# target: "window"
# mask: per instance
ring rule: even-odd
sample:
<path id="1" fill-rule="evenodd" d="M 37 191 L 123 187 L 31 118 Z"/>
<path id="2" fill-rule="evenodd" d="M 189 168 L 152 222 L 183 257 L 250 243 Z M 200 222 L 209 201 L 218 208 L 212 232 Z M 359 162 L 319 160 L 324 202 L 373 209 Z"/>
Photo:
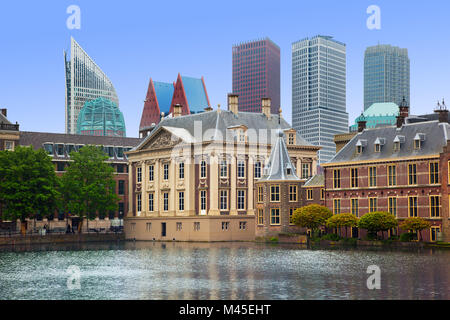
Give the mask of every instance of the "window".
<path id="1" fill-rule="evenodd" d="M 325 190 L 323 187 L 321 190 L 321 200 L 324 200 L 325 198 Z"/>
<path id="2" fill-rule="evenodd" d="M 440 232 L 440 227 L 436 226 L 432 226 L 430 230 L 431 236 L 431 241 L 434 242 L 439 240 L 438 237 L 438 236 Z"/>
<path id="3" fill-rule="evenodd" d="M 14 142 L 12 141 L 5 141 L 4 148 L 4 150 L 11 151 L 15 150 L 14 149 Z"/>
<path id="4" fill-rule="evenodd" d="M 278 185 L 273 185 L 269 188 L 271 188 L 271 202 L 279 202 L 280 200 L 280 186 Z"/>
<path id="5" fill-rule="evenodd" d="M 65 163 L 63 162 L 57 162 L 57 171 L 60 172 L 65 171 Z"/>
<path id="6" fill-rule="evenodd" d="M 339 171 L 338 169 L 333 171 L 333 183 L 334 189 L 339 189 L 341 187 L 340 174 L 340 169 Z"/>
<path id="7" fill-rule="evenodd" d="M 239 224 L 239 229 L 242 230 L 246 230 L 247 223 L 244 221 L 240 221 Z"/>
<path id="8" fill-rule="evenodd" d="M 408 197 L 408 205 L 409 217 L 417 217 L 418 215 L 418 200 L 417 196 L 411 196 L 413 197 Z"/>
<path id="9" fill-rule="evenodd" d="M 351 187 L 354 188 L 358 188 L 358 169 L 356 168 L 351 168 Z"/>
<path id="10" fill-rule="evenodd" d="M 376 187 L 377 185 L 377 180 L 376 182 L 377 174 L 377 168 L 375 167 L 369 167 L 369 187 Z"/>
<path id="11" fill-rule="evenodd" d="M 124 173 L 124 165 L 120 164 L 119 163 L 116 167 L 117 169 L 117 173 Z"/>
<path id="12" fill-rule="evenodd" d="M 271 225 L 280 225 L 280 209 L 276 208 L 272 208 L 270 217 Z"/>
<path id="13" fill-rule="evenodd" d="M 439 163 L 437 162 L 432 162 L 429 164 L 430 180 L 430 184 L 438 184 L 439 182 Z"/>
<path id="14" fill-rule="evenodd" d="M 293 219 L 293 215 L 295 210 L 295 208 L 290 208 L 289 211 L 289 223 L 290 225 L 294 225 Z"/>
<path id="15" fill-rule="evenodd" d="M 417 183 L 417 165 L 415 164 L 409 164 L 408 167 L 408 184 L 411 185 L 416 185 Z"/>
<path id="16" fill-rule="evenodd" d="M 181 231 L 182 229 L 182 223 L 181 222 L 177 222 L 176 225 L 176 231 Z"/>
<path id="17" fill-rule="evenodd" d="M 146 223 L 146 231 L 149 232 L 151 231 L 151 223 Z"/>
<path id="18" fill-rule="evenodd" d="M 288 136 L 288 145 L 294 145 L 295 143 L 294 137 L 294 133 L 289 133 Z"/>
<path id="19" fill-rule="evenodd" d="M 290 185 L 289 188 L 289 201 L 292 202 L 296 202 L 297 200 L 297 186 L 295 185 Z"/>
<path id="20" fill-rule="evenodd" d="M 357 154 L 361 154 L 362 152 L 362 146 L 361 145 L 357 145 L 356 148 L 356 152 Z"/>
<path id="21" fill-rule="evenodd" d="M 199 231 L 200 229 L 200 222 L 194 222 L 194 231 Z"/>
<path id="22" fill-rule="evenodd" d="M 163 165 L 163 178 L 164 180 L 168 180 L 169 178 L 169 164 L 167 163 Z"/>
<path id="23" fill-rule="evenodd" d="M 414 142 L 414 149 L 419 150 L 421 147 L 421 143 L 420 139 L 415 139 Z"/>
<path id="24" fill-rule="evenodd" d="M 206 161 L 204 160 L 202 160 L 200 166 L 200 177 L 202 178 L 206 178 Z"/>
<path id="25" fill-rule="evenodd" d="M 354 216 L 358 217 L 359 215 L 359 202 L 357 198 L 353 198 L 352 200 L 351 198 L 351 212 Z"/>
<path id="26" fill-rule="evenodd" d="M 263 186 L 258 186 L 258 198 L 257 198 L 259 203 L 262 203 L 264 200 L 264 190 Z"/>
<path id="27" fill-rule="evenodd" d="M 58 157 L 63 157 L 64 155 L 64 144 L 56 144 L 56 152 Z"/>
<path id="28" fill-rule="evenodd" d="M 149 193 L 149 211 L 152 212 L 154 211 L 154 195 L 153 193 Z"/>
<path id="29" fill-rule="evenodd" d="M 394 141 L 394 148 L 393 146 L 394 152 L 396 152 L 400 150 L 400 142 L 396 141 L 395 143 Z"/>
<path id="30" fill-rule="evenodd" d="M 143 168 L 139 167 L 137 169 L 137 181 L 139 184 L 142 180 L 142 169 Z"/>
<path id="31" fill-rule="evenodd" d="M 397 216 L 397 198 L 395 197 L 389 197 L 388 200 L 388 210 L 392 215 Z"/>
<path id="32" fill-rule="evenodd" d="M 169 193 L 165 192 L 164 194 L 163 192 L 163 209 L 164 211 L 168 211 L 168 206 L 169 202 L 168 204 L 169 198 Z"/>
<path id="33" fill-rule="evenodd" d="M 222 222 L 222 230 L 225 231 L 229 229 L 229 222 Z"/>
<path id="34" fill-rule="evenodd" d="M 184 191 L 180 191 L 182 192 L 179 192 L 179 211 L 184 211 Z"/>
<path id="35" fill-rule="evenodd" d="M 179 179 L 184 179 L 184 163 L 182 162 L 180 163 L 179 164 Z"/>
<path id="36" fill-rule="evenodd" d="M 122 159 L 124 157 L 123 148 L 124 147 L 116 147 L 116 150 L 117 158 Z"/>
<path id="37" fill-rule="evenodd" d="M 264 223 L 264 210 L 262 209 L 258 209 L 258 218 L 257 222 L 258 220 L 258 225 L 263 225 Z"/>
<path id="38" fill-rule="evenodd" d="M 311 163 L 302 163 L 302 177 L 303 179 L 307 179 L 310 178 L 311 174 Z"/>
<path id="39" fill-rule="evenodd" d="M 154 181 L 154 165 L 150 165 L 149 168 L 149 181 Z"/>
<path id="40" fill-rule="evenodd" d="M 375 143 L 375 150 L 373 150 L 377 153 L 379 153 L 381 150 L 381 145 L 377 143 L 376 145 Z"/>
<path id="41" fill-rule="evenodd" d="M 430 216 L 433 217 L 440 217 L 440 196 L 430 196 Z"/>
<path id="42" fill-rule="evenodd" d="M 256 163 L 255 161 L 254 170 L 254 178 L 258 178 L 257 179 L 261 178 L 261 163 L 262 162 L 258 161 Z"/>
<path id="43" fill-rule="evenodd" d="M 226 190 L 220 190 L 220 210 L 227 210 L 228 208 L 228 191 Z"/>
<path id="44" fill-rule="evenodd" d="M 313 189 L 307 189 L 307 200 L 313 200 Z"/>
<path id="45" fill-rule="evenodd" d="M 142 201 L 142 196 L 139 192 L 139 194 L 137 194 L 137 212 L 141 212 L 142 208 L 142 204 L 141 199 Z"/>
<path id="46" fill-rule="evenodd" d="M 369 198 L 369 212 L 376 212 L 377 210 L 377 198 Z"/>
<path id="47" fill-rule="evenodd" d="M 220 163 L 220 177 L 224 178 L 227 177 L 227 162 L 226 160 L 222 160 Z"/>
<path id="48" fill-rule="evenodd" d="M 53 156 L 54 154 L 53 148 L 53 144 L 49 143 L 45 143 L 44 145 L 44 149 L 47 153 L 48 155 Z"/>
<path id="49" fill-rule="evenodd" d="M 240 159 L 237 163 L 237 172 L 238 170 L 237 174 L 238 178 L 245 178 L 245 162 L 241 160 Z"/>
<path id="50" fill-rule="evenodd" d="M 339 199 L 333 199 L 333 213 L 336 214 L 340 214 L 341 212 L 341 200 Z"/>
<path id="51" fill-rule="evenodd" d="M 118 183 L 118 194 L 120 195 L 124 195 L 125 191 L 124 193 L 125 180 L 119 180 Z"/>
<path id="52" fill-rule="evenodd" d="M 237 193 L 237 209 L 240 210 L 245 210 L 245 190 L 238 190 Z"/>
<path id="53" fill-rule="evenodd" d="M 201 190 L 200 193 L 200 210 L 206 210 L 206 190 Z"/>
<path id="54" fill-rule="evenodd" d="M 388 168 L 388 186 L 395 186 L 397 185 L 396 180 L 396 166 L 394 165 L 389 165 Z"/>

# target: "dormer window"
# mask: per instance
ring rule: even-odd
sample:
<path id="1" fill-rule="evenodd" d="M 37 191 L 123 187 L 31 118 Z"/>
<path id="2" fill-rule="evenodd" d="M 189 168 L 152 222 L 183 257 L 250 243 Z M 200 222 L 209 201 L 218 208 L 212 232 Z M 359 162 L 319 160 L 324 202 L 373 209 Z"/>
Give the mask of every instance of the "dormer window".
<path id="1" fill-rule="evenodd" d="M 423 141 L 425 141 L 425 134 L 421 133 L 417 133 L 414 139 L 414 149 L 417 150 L 421 149 Z"/>
<path id="2" fill-rule="evenodd" d="M 364 140 L 360 139 L 356 144 L 356 150 L 357 154 L 361 154 L 363 151 L 365 146 L 367 146 L 367 140 Z"/>
<path id="3" fill-rule="evenodd" d="M 394 141 L 394 152 L 400 151 L 401 147 L 401 144 L 405 142 L 405 136 L 399 135 L 398 135 L 394 138 L 393 143 Z"/>
<path id="4" fill-rule="evenodd" d="M 291 168 L 287 168 L 286 170 L 286 174 L 289 175 L 291 175 L 291 170 L 292 172 Z"/>
<path id="5" fill-rule="evenodd" d="M 54 147 L 53 143 L 44 143 L 44 150 L 46 151 L 48 155 L 53 156 L 54 156 Z"/>
<path id="6" fill-rule="evenodd" d="M 385 143 L 385 139 L 383 138 L 377 138 L 374 143 L 375 148 L 375 152 L 377 153 L 381 152 L 381 148 Z"/>
<path id="7" fill-rule="evenodd" d="M 294 134 L 292 133 L 291 132 L 288 136 L 288 145 L 294 145 Z"/>
<path id="8" fill-rule="evenodd" d="M 400 142 L 394 142 L 394 151 L 399 151 L 400 149 Z"/>

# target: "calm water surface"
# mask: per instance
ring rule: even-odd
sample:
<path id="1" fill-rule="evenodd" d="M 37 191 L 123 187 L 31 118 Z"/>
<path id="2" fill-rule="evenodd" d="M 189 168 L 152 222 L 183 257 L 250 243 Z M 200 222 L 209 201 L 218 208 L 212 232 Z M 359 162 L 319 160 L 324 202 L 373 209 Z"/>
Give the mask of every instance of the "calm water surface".
<path id="1" fill-rule="evenodd" d="M 407 251 L 367 250 L 310 250 L 296 246 L 247 243 L 178 243 L 129 242 L 117 244 L 46 245 L 0 249 L 0 299 L 239 299 L 450 299 L 450 251 L 428 249 Z M 381 270 L 381 290 L 367 290 L 366 282 L 370 275 L 365 272 L 370 265 L 378 265 Z M 67 285 L 68 276 L 67 267 L 77 265 L 81 269 L 80 290 L 68 290 Z"/>

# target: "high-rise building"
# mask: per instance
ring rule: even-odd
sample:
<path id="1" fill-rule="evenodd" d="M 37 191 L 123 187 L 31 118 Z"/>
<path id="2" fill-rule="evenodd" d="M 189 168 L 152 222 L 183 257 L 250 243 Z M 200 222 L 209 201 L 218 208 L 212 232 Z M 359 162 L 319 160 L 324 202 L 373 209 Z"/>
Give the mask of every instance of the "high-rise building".
<path id="1" fill-rule="evenodd" d="M 119 107 L 119 101 L 115 90 L 112 83 L 91 57 L 90 58 L 77 42 L 71 37 L 70 59 L 64 50 L 65 70 L 66 87 L 65 104 L 65 132 L 71 134 L 76 133 L 78 115 L 86 102 L 100 97 L 105 98 L 113 102 Z"/>
<path id="2" fill-rule="evenodd" d="M 271 98 L 271 113 L 277 114 L 281 106 L 280 103 L 280 48 L 268 38 L 265 39 L 243 43 L 233 46 L 232 51 L 232 60 L 233 64 L 232 79 L 232 87 L 233 93 L 239 95 L 239 110 L 250 112 L 261 112 L 261 98 Z"/>
<path id="3" fill-rule="evenodd" d="M 365 52 L 364 65 L 364 110 L 368 109 L 372 104 L 390 102 L 400 105 L 404 97 L 408 105 L 410 105 L 410 62 L 407 49 L 396 47 L 389 45 L 378 45 L 376 46 L 368 47 Z"/>
<path id="4" fill-rule="evenodd" d="M 301 136 L 314 145 L 320 146 L 319 155 L 319 163 L 328 162 L 335 154 L 335 144 L 333 139 L 335 134 L 348 132 L 348 114 L 346 110 L 346 45 L 327 36 L 316 36 L 310 39 L 303 39 L 292 44 L 292 116 L 293 128 L 297 130 Z"/>

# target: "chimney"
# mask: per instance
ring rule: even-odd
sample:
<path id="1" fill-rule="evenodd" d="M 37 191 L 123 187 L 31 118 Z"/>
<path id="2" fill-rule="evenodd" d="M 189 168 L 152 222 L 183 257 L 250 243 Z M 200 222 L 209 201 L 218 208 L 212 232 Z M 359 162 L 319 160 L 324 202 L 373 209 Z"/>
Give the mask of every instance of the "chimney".
<path id="1" fill-rule="evenodd" d="M 409 107 L 406 101 L 405 97 L 403 97 L 403 99 L 399 107 L 399 115 L 400 115 L 405 119 L 409 117 Z"/>
<path id="2" fill-rule="evenodd" d="M 366 125 L 367 121 L 366 121 L 364 116 L 362 112 L 357 123 L 358 125 L 358 132 L 361 132 L 365 130 L 366 129 Z"/>
<path id="3" fill-rule="evenodd" d="M 228 93 L 228 110 L 232 112 L 235 115 L 239 114 L 238 113 L 238 96 L 239 95 L 230 93 L 229 95 Z"/>
<path id="4" fill-rule="evenodd" d="M 0 108 L 1 114 L 3 114 L 6 118 L 7 116 L 7 109 L 5 108 L 1 109 Z"/>
<path id="5" fill-rule="evenodd" d="M 179 104 L 175 104 L 174 107 L 173 116 L 174 118 L 182 115 L 182 106 Z"/>
<path id="6" fill-rule="evenodd" d="M 271 117 L 271 99 L 269 98 L 263 98 L 261 99 L 262 107 L 262 113 L 266 116 L 269 121 Z"/>
<path id="7" fill-rule="evenodd" d="M 449 112 L 447 108 L 446 107 L 444 99 L 442 102 L 442 106 L 438 101 L 437 108 L 433 111 L 438 114 L 438 118 L 440 123 L 448 123 L 448 114 Z"/>

